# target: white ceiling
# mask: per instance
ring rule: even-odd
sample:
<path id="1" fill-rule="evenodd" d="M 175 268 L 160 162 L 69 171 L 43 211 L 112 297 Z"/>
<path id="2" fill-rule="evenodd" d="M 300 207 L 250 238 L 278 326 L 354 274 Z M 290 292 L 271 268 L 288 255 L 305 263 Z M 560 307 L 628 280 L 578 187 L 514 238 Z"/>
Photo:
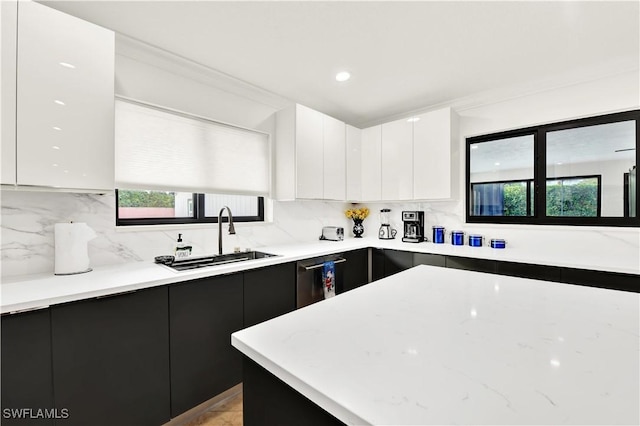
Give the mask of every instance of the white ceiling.
<path id="1" fill-rule="evenodd" d="M 184 57 L 293 101 L 301 103 L 359 127 L 462 100 L 501 88 L 554 86 L 561 81 L 600 77 L 639 68 L 640 10 L 639 1 L 532 1 L 411 1 L 345 1 L 257 2 L 233 1 L 77 1 L 43 1 L 45 4 Z M 334 75 L 339 70 L 351 71 L 352 79 L 344 83 L 335 82 Z"/>

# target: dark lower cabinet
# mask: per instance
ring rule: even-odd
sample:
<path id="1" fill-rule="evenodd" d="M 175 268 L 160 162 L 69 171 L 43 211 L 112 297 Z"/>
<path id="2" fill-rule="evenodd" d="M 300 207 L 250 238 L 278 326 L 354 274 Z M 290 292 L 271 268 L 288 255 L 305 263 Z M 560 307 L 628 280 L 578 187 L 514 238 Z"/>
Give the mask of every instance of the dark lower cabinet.
<path id="1" fill-rule="evenodd" d="M 384 271 L 385 257 L 385 250 L 377 248 L 372 248 L 371 251 L 372 255 L 371 256 L 372 266 L 371 264 L 372 274 L 372 281 L 376 281 L 385 277 Z"/>
<path id="2" fill-rule="evenodd" d="M 484 259 L 471 258 L 448 256 L 446 256 L 446 267 L 450 268 L 483 272 L 492 273 L 496 273 L 496 261 Z"/>
<path id="3" fill-rule="evenodd" d="M 620 290 L 634 292 L 640 292 L 640 276 L 636 275 L 608 272 L 603 271 L 587 270 L 568 268 L 562 268 L 562 282 L 566 283 Z"/>
<path id="4" fill-rule="evenodd" d="M 174 417 L 242 382 L 242 358 L 240 352 L 231 346 L 231 334 L 243 328 L 243 273 L 200 279 L 169 286 L 169 324 L 171 367 L 171 416 Z"/>
<path id="5" fill-rule="evenodd" d="M 244 327 L 248 327 L 294 310 L 296 306 L 296 266 L 294 262 L 244 272 Z"/>
<path id="6" fill-rule="evenodd" d="M 53 361 L 54 392 L 56 408 L 68 410 L 68 419 L 55 421 L 58 425 L 160 425 L 170 420 L 169 406 L 170 390 L 169 377 L 168 288 L 164 286 L 130 293 L 55 306 L 51 308 L 51 333 Z"/>
<path id="7" fill-rule="evenodd" d="M 244 357 L 243 390 L 243 425 L 248 426 L 263 426 L 267 425 L 290 426 L 336 426 L 345 424 L 336 418 L 247 357 Z"/>
<path id="8" fill-rule="evenodd" d="M 413 267 L 413 253 L 404 251 L 394 250 L 390 250 L 384 249 L 384 276 L 387 277 L 394 274 Z"/>
<path id="9" fill-rule="evenodd" d="M 2 425 L 53 425 L 53 419 L 37 418 L 37 410 L 51 410 L 56 408 L 53 401 L 53 388 L 51 358 L 52 354 L 51 339 L 50 309 L 44 309 L 36 311 L 1 316 L 1 385 Z M 22 409 L 32 409 L 34 415 L 30 412 Z"/>
<path id="10" fill-rule="evenodd" d="M 562 280 L 562 268 L 552 266 L 529 264 L 511 262 L 497 261 L 497 268 L 496 272 L 501 275 L 505 275 L 517 277 L 543 280 L 559 282 Z"/>
<path id="11" fill-rule="evenodd" d="M 444 255 L 440 255 L 424 253 L 413 253 L 413 266 L 420 265 L 429 265 L 433 266 L 446 267 L 446 258 Z"/>
<path id="12" fill-rule="evenodd" d="M 354 289 L 368 283 L 368 249 L 360 249 L 343 253 L 342 256 L 345 260 L 342 281 L 336 284 L 336 289 L 338 294 Z"/>

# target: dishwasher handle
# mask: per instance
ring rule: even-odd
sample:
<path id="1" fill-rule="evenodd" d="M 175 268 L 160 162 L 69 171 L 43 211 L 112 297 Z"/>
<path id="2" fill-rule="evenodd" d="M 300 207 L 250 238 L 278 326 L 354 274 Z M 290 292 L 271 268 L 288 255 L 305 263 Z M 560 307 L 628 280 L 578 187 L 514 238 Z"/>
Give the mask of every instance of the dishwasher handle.
<path id="1" fill-rule="evenodd" d="M 309 270 L 311 270 L 323 267 L 324 263 L 321 263 L 317 264 L 309 266 L 300 266 L 303 268 L 308 271 Z M 332 261 L 336 264 L 346 262 L 347 260 L 343 258 L 339 258 L 339 259 Z"/>

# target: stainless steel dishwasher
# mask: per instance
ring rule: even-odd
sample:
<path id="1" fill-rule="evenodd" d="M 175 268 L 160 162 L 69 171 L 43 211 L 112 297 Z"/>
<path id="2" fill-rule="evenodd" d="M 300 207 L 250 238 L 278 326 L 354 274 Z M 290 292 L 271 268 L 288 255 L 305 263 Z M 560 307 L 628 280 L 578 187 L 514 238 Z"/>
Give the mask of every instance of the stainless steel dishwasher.
<path id="1" fill-rule="evenodd" d="M 336 294 L 340 293 L 343 287 L 344 271 L 346 259 L 339 255 L 330 255 L 308 259 L 297 262 L 297 270 L 296 305 L 298 309 L 324 299 L 323 285 L 322 280 L 322 273 L 324 262 L 329 261 L 333 261 L 335 265 Z"/>

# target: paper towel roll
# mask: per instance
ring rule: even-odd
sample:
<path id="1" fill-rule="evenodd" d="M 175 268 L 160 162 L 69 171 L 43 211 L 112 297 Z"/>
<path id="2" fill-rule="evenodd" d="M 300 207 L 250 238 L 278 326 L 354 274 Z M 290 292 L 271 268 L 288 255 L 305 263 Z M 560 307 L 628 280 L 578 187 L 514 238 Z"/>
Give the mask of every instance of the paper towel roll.
<path id="1" fill-rule="evenodd" d="M 88 242 L 92 239 L 96 237 L 96 233 L 85 223 L 57 223 L 54 228 L 55 236 L 55 275 L 60 275 L 77 274 L 91 271 L 88 253 Z"/>

